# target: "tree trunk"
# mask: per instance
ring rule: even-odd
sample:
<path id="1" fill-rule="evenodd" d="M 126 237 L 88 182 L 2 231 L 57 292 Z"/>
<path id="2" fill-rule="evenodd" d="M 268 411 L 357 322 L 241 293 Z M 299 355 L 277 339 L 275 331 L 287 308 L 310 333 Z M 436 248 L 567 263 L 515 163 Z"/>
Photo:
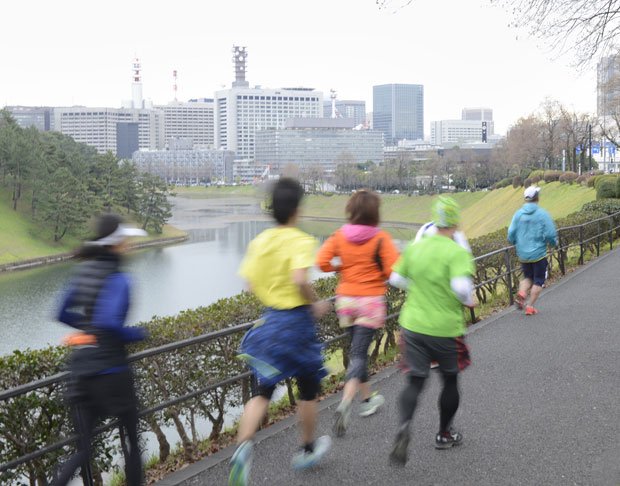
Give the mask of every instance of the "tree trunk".
<path id="1" fill-rule="evenodd" d="M 187 434 L 185 429 L 179 416 L 178 412 L 171 410 L 169 413 L 174 423 L 182 443 L 184 451 L 183 455 L 187 461 L 191 461 L 193 454 L 193 445 Z"/>
<path id="2" fill-rule="evenodd" d="M 150 416 L 146 421 L 149 426 L 156 437 L 158 442 L 159 448 L 159 461 L 163 464 L 169 456 L 171 447 L 166 437 L 154 416 Z"/>

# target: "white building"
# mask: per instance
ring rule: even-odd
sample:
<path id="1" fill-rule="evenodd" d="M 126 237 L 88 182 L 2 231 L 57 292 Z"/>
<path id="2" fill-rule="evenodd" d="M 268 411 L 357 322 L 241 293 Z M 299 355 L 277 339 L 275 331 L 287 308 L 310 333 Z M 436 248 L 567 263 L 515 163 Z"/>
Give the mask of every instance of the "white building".
<path id="1" fill-rule="evenodd" d="M 466 108 L 468 107 L 462 109 L 462 120 L 479 121 L 493 121 L 493 110 L 490 108 L 484 107 Z"/>
<path id="2" fill-rule="evenodd" d="M 75 107 L 54 107 L 54 120 L 53 129 L 71 137 L 77 142 L 83 143 L 95 147 L 99 153 L 117 152 L 117 131 L 120 124 L 136 123 L 138 127 L 138 149 L 160 149 L 164 147 L 163 114 L 160 110 L 121 108 L 102 108 L 77 106 Z"/>
<path id="3" fill-rule="evenodd" d="M 234 151 L 239 159 L 253 160 L 255 155 L 255 132 L 259 130 L 277 129 L 282 127 L 289 118 L 310 117 L 317 118 L 322 116 L 323 108 L 323 94 L 310 88 L 296 88 L 266 89 L 259 86 L 251 88 L 246 80 L 247 52 L 245 47 L 233 46 L 233 61 L 235 68 L 235 80 L 230 89 L 220 90 L 215 93 L 215 148 Z"/>
<path id="4" fill-rule="evenodd" d="M 233 181 L 233 168 L 234 156 L 232 152 L 220 150 L 191 148 L 191 144 L 172 140 L 170 149 L 164 150 L 143 150 L 134 152 L 132 159 L 139 170 L 156 175 L 170 183 L 183 185 L 198 184 L 217 181 L 228 182 Z"/>
<path id="5" fill-rule="evenodd" d="M 184 102 L 173 101 L 167 105 L 157 107 L 164 114 L 163 126 L 165 143 L 175 139 L 184 139 L 191 140 L 196 147 L 210 148 L 214 148 L 214 104 L 212 99 L 195 100 Z"/>
<path id="6" fill-rule="evenodd" d="M 472 142 L 482 142 L 483 121 L 473 120 L 440 120 L 431 122 L 431 145 L 437 145 L 446 146 L 446 144 L 451 144 L 455 145 Z M 487 136 L 492 135 L 494 127 L 492 121 L 486 121 L 487 127 Z"/>

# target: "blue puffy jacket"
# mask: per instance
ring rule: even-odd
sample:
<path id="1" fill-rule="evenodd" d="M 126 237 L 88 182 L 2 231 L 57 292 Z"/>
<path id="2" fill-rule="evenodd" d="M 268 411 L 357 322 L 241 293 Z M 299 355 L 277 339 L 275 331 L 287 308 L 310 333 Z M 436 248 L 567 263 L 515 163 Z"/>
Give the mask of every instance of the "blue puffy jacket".
<path id="1" fill-rule="evenodd" d="M 553 221 L 547 211 L 540 207 L 535 203 L 526 203 L 514 215 L 508 231 L 508 241 L 516 246 L 517 255 L 522 262 L 536 262 L 546 257 L 547 245 L 557 246 L 558 242 L 557 237 L 557 232 Z"/>

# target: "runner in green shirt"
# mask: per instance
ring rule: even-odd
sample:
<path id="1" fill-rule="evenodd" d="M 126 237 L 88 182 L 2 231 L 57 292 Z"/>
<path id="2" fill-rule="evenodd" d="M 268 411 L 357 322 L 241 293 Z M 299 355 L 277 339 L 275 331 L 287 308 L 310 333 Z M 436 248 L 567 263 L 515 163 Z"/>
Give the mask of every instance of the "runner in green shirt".
<path id="1" fill-rule="evenodd" d="M 440 398 L 440 427 L 435 439 L 435 448 L 445 449 L 461 443 L 462 435 L 451 428 L 451 423 L 459 404 L 459 394 L 457 380 L 457 374 L 469 364 L 469 354 L 463 338 L 465 327 L 462 305 L 473 306 L 473 287 L 472 278 L 474 267 L 471 254 L 451 239 L 461 218 L 458 204 L 451 198 L 439 197 L 433 207 L 433 220 L 438 229 L 437 234 L 407 247 L 394 267 L 390 280 L 390 284 L 407 290 L 407 299 L 400 314 L 401 336 L 403 344 L 403 358 L 406 365 L 409 383 L 402 393 L 400 399 L 401 424 L 390 457 L 393 463 L 406 464 L 409 439 L 409 428 L 416 406 L 418 397 L 428 376 L 431 361 L 437 361 L 443 377 L 444 386 Z"/>

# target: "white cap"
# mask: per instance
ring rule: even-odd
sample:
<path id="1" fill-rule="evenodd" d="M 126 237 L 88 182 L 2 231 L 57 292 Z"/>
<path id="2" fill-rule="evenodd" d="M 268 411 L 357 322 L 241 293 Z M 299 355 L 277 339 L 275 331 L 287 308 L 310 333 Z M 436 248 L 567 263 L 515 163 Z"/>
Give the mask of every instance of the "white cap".
<path id="1" fill-rule="evenodd" d="M 102 238 L 89 242 L 90 245 L 99 246 L 115 246 L 123 242 L 126 238 L 134 236 L 146 236 L 149 234 L 144 230 L 132 227 L 122 224 L 120 224 L 115 231 L 108 235 Z"/>
<path id="2" fill-rule="evenodd" d="M 524 198 L 527 200 L 532 200 L 536 198 L 540 191 L 540 187 L 534 186 L 530 186 L 525 189 L 524 194 Z"/>

